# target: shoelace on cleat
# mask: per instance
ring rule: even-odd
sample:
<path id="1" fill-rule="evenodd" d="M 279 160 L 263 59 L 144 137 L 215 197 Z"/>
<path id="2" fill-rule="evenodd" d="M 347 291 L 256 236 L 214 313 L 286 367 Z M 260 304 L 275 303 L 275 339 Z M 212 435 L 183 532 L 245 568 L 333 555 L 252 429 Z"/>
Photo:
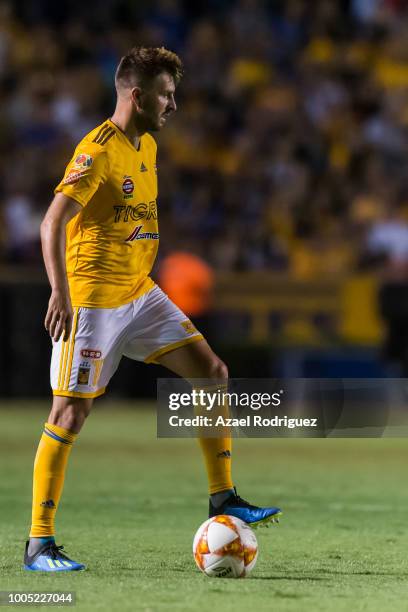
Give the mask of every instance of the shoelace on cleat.
<path id="1" fill-rule="evenodd" d="M 241 507 L 245 507 L 249 509 L 257 509 L 257 507 L 251 504 L 239 496 L 237 494 L 233 503 Z"/>
<path id="2" fill-rule="evenodd" d="M 56 544 L 52 543 L 51 543 L 49 547 L 43 552 L 49 555 L 52 559 L 57 559 L 61 558 L 69 561 L 73 561 L 67 557 L 64 553 L 60 552 L 60 551 L 64 549 L 64 545 L 57 546 Z"/>
<path id="3" fill-rule="evenodd" d="M 242 498 L 238 495 L 237 495 L 235 487 L 234 486 L 235 496 L 235 501 L 231 503 L 240 507 L 245 507 L 249 509 L 254 509 L 256 510 L 260 508 L 258 507 L 253 505 L 248 502 Z M 273 523 L 279 523 L 279 519 L 278 516 L 276 517 L 270 517 L 269 520 Z M 264 527 L 269 528 L 269 523 L 265 522 L 260 524 Z M 226 504 L 228 504 L 229 505 L 227 500 Z"/>
<path id="4" fill-rule="evenodd" d="M 231 504 L 237 505 L 241 507 L 245 507 L 249 509 L 258 509 L 258 507 L 251 504 L 242 498 L 238 495 L 237 494 L 235 487 L 234 488 L 235 493 L 234 497 L 234 499 L 235 500 L 231 501 Z M 231 505 L 229 504 L 227 499 L 226 504 L 227 505 Z"/>

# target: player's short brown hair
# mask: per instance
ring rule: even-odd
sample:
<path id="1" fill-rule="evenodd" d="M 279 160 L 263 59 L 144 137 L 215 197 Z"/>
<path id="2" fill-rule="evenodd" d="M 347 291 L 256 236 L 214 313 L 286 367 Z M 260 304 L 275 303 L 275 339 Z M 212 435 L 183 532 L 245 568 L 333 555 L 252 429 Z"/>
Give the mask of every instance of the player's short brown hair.
<path id="1" fill-rule="evenodd" d="M 131 88 L 137 86 L 147 86 L 152 79 L 163 72 L 169 73 L 173 78 L 176 86 L 181 79 L 183 72 L 183 67 L 180 58 L 173 52 L 168 50 L 163 47 L 134 47 L 124 56 L 120 60 L 115 76 L 115 85 L 120 87 Z"/>

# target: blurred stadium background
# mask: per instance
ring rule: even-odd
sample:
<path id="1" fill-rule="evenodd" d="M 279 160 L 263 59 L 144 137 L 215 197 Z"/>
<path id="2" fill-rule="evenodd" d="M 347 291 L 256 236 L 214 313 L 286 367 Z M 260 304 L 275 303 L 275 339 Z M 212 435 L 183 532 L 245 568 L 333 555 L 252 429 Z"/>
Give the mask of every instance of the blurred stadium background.
<path id="1" fill-rule="evenodd" d="M 78 139 L 113 112 L 115 96 L 112 77 L 118 60 L 133 45 L 163 45 L 179 53 L 185 64 L 185 76 L 177 92 L 178 112 L 158 137 L 160 252 L 154 276 L 206 334 L 215 349 L 230 366 L 231 376 L 293 376 L 336 377 L 405 376 L 408 371 L 408 6 L 407 0 L 275 0 L 198 0 L 193 3 L 180 0 L 106 0 L 99 4 L 44 0 L 0 2 L 0 395 L 5 396 L 48 396 L 50 343 L 42 324 L 49 293 L 41 257 L 39 225 Z M 159 370 L 124 360 L 110 390 L 110 396 L 153 396 Z"/>

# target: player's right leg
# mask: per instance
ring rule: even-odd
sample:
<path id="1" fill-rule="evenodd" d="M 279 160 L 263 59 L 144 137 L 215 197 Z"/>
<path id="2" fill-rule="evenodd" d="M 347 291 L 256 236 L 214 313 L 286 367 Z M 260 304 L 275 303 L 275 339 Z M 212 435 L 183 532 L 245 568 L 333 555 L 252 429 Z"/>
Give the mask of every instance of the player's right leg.
<path id="1" fill-rule="evenodd" d="M 65 397 L 55 396 L 50 414 L 44 428 L 37 452 L 34 465 L 33 485 L 32 521 L 29 539 L 26 544 L 24 559 L 24 568 L 33 571 L 70 571 L 84 569 L 84 565 L 72 560 L 61 552 L 61 547 L 57 547 L 55 543 L 55 516 L 62 493 L 66 469 L 73 444 L 91 408 L 94 399 L 88 398 Z"/>
<path id="2" fill-rule="evenodd" d="M 55 396 L 51 412 L 45 425 L 38 449 L 34 467 L 33 502 L 32 525 L 24 561 L 25 570 L 68 571 L 83 569 L 83 565 L 75 562 L 66 557 L 55 544 L 54 521 L 62 491 L 66 467 L 73 444 L 91 408 L 94 399 L 103 393 L 120 360 L 121 354 L 120 344 L 124 329 L 131 318 L 132 304 L 115 309 L 98 309 L 74 308 L 74 319 L 70 338 L 65 342 L 61 339 L 53 345 L 51 368 L 51 385 Z"/>

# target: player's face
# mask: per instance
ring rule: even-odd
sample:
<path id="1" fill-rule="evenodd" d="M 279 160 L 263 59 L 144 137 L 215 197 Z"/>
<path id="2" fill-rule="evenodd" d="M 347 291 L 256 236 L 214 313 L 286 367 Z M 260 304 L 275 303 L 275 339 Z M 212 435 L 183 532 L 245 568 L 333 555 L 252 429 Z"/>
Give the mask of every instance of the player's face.
<path id="1" fill-rule="evenodd" d="M 143 127 L 147 130 L 152 131 L 159 131 L 165 124 L 167 119 L 172 113 L 176 111 L 176 105 L 174 97 L 175 89 L 174 80 L 172 76 L 165 72 L 156 76 L 149 88 L 140 93 L 140 105 L 139 120 L 143 123 Z"/>

